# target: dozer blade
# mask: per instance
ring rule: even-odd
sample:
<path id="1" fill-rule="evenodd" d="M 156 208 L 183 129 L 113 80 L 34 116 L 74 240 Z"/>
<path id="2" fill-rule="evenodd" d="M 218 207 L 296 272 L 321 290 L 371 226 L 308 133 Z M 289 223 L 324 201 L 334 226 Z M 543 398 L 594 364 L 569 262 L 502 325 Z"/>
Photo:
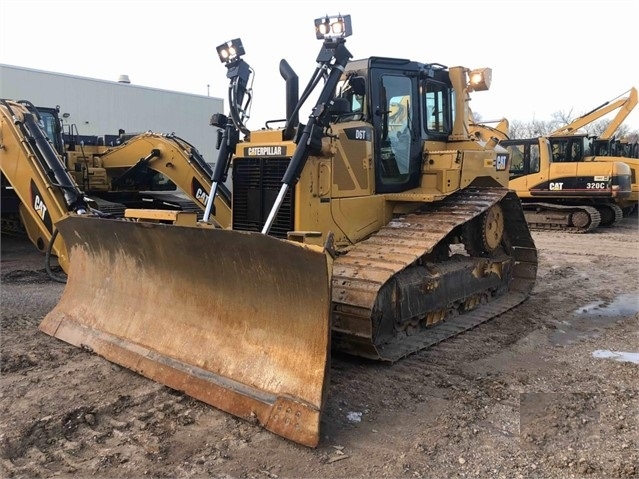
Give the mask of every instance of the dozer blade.
<path id="1" fill-rule="evenodd" d="M 77 346 L 89 349 L 109 360 L 239 417 L 262 424 L 266 429 L 303 445 L 314 447 L 318 444 L 320 419 L 328 382 L 330 338 L 330 257 L 319 248 L 280 240 L 258 233 L 70 216 L 57 224 L 70 252 L 70 267 L 66 287 L 58 304 L 43 320 L 39 329 L 50 335 Z"/>

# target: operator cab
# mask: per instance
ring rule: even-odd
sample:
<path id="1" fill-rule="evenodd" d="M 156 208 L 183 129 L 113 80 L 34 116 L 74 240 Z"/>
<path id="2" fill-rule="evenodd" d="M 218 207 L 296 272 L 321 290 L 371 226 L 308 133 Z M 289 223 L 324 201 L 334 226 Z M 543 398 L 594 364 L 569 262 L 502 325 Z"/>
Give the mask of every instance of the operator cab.
<path id="1" fill-rule="evenodd" d="M 559 137 L 551 137 L 549 138 L 552 149 L 552 154 L 551 158 L 553 163 L 567 163 L 583 161 L 585 156 L 587 156 L 590 152 L 590 148 L 588 144 L 588 138 L 584 135 L 569 135 L 571 136 Z"/>
<path id="2" fill-rule="evenodd" d="M 64 154 L 64 145 L 62 133 L 62 126 L 59 114 L 59 108 L 50 108 L 38 107 L 37 110 L 39 117 L 41 121 L 41 125 L 47 136 L 51 141 L 56 151 L 60 154 Z"/>
<path id="3" fill-rule="evenodd" d="M 523 176 L 535 173 L 539 173 L 541 168 L 540 161 L 541 154 L 539 142 L 534 138 L 530 139 L 522 139 L 504 140 L 500 142 L 501 146 L 507 149 L 510 155 L 511 159 L 509 174 L 510 180 Z M 545 153 L 545 157 L 549 158 L 551 154 L 550 145 L 545 143 L 547 150 Z"/>
<path id="4" fill-rule="evenodd" d="M 381 193 L 401 192 L 420 186 L 424 141 L 446 141 L 452 132 L 454 117 L 454 94 L 447 68 L 438 64 L 424 64 L 403 59 L 372 57 L 367 59 L 352 61 L 348 65 L 342 81 L 338 88 L 338 95 L 333 106 L 334 120 L 339 122 L 360 120 L 372 124 L 373 143 L 376 169 L 376 192 Z"/>

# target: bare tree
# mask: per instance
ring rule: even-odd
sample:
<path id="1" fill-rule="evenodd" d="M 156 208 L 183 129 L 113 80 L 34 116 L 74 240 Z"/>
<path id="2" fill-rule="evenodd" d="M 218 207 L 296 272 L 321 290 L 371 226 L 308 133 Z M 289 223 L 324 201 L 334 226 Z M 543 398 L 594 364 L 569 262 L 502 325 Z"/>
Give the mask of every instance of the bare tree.
<path id="1" fill-rule="evenodd" d="M 567 112 L 559 111 L 552 114 L 550 120 L 539 120 L 535 119 L 530 121 L 512 120 L 509 125 L 509 130 L 508 134 L 509 138 L 518 139 L 531 138 L 550 135 L 555 130 L 572 122 L 572 110 Z M 632 130 L 627 124 L 621 124 L 614 134 L 615 138 L 620 139 L 624 139 L 631 142 L 639 142 L 639 129 Z M 585 126 L 582 130 L 589 136 L 599 137 L 610 124 L 610 120 L 599 120 Z M 475 123 L 482 123 L 482 116 L 476 112 L 472 112 Z"/>
<path id="2" fill-rule="evenodd" d="M 564 126 L 572 122 L 574 119 L 572 112 L 572 108 L 568 112 L 558 111 L 554 112 L 551 116 L 552 120 L 551 121 L 557 124 L 559 127 Z"/>

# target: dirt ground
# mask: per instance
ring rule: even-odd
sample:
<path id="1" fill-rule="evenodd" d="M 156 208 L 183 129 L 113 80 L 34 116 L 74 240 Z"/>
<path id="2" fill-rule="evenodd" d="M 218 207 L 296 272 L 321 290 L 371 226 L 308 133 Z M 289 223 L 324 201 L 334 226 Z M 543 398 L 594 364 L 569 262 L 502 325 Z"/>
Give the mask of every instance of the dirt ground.
<path id="1" fill-rule="evenodd" d="M 482 478 L 639 478 L 639 230 L 636 218 L 624 220 L 616 227 L 585 235 L 533 232 L 541 256 L 538 281 L 531 297 L 519 307 L 465 334 L 389 366 L 333 354 L 329 397 L 322 423 L 322 439 L 315 450 L 291 442 L 40 332 L 36 327 L 44 316 L 56 303 L 65 285 L 49 281 L 43 267 L 43 257 L 27 241 L 2 238 L 1 283 L 0 474 L 4 477 L 90 477 L 333 478 L 477 477 Z"/>

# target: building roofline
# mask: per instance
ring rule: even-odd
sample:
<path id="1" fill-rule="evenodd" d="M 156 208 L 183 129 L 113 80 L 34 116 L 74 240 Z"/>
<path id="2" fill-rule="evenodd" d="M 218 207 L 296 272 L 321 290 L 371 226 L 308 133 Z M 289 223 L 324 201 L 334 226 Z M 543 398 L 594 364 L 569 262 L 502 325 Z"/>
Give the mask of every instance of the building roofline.
<path id="1" fill-rule="evenodd" d="M 186 95 L 202 98 L 211 98 L 209 99 L 224 101 L 223 98 L 180 91 L 146 86 L 132 83 L 127 83 L 115 81 L 94 78 L 77 75 L 63 73 L 43 70 L 20 66 L 0 63 L 0 68 L 6 68 L 44 74 L 52 75 L 69 78 L 94 82 L 99 83 L 119 86 L 123 88 L 133 88 Z"/>

